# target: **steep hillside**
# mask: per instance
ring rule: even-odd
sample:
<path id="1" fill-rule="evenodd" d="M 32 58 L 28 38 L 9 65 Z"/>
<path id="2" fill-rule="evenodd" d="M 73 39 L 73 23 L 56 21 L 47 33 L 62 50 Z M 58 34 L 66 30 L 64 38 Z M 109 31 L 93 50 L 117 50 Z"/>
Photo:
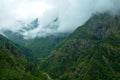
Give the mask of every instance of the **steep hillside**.
<path id="1" fill-rule="evenodd" d="M 119 80 L 120 78 L 120 15 L 112 16 L 114 15 L 110 15 L 107 13 L 103 13 L 105 14 L 101 14 L 93 15 L 93 17 L 91 19 L 86 22 L 86 24 L 80 27 L 66 40 L 57 46 L 55 50 L 53 51 L 52 52 L 43 64 L 42 66 L 45 71 L 47 71 L 50 76 L 58 80 Z"/>
<path id="2" fill-rule="evenodd" d="M 28 50 L 23 47 L 23 48 L 9 40 L 1 35 L 0 36 L 0 80 L 46 80 L 44 75 L 39 69 L 38 67 L 31 62 L 27 60 L 26 59 L 23 55 L 24 53 L 28 53 L 30 55 Z"/>
<path id="3" fill-rule="evenodd" d="M 34 38 L 36 39 L 30 39 L 25 41 L 24 46 L 25 46 L 32 50 L 34 54 L 35 55 L 39 58 L 43 58 L 49 55 L 49 53 L 53 50 L 55 49 L 53 48 L 57 47 L 55 46 L 64 40 L 68 35 L 69 34 L 61 34 L 57 35 L 53 35 L 45 37 L 40 38 L 38 37 Z"/>
<path id="4" fill-rule="evenodd" d="M 9 30 L 5 30 L 1 32 L 5 35 L 11 40 L 15 42 L 20 45 L 24 46 L 30 49 L 31 49 L 36 57 L 43 58 L 47 56 L 48 56 L 48 55 L 56 46 L 58 44 L 63 41 L 67 36 L 68 38 L 69 33 L 58 33 L 50 34 L 47 32 L 46 32 L 47 30 L 50 31 L 48 30 L 52 31 L 50 30 L 56 31 L 59 26 L 58 27 L 58 22 L 59 18 L 54 19 L 53 21 L 48 24 L 47 23 L 45 27 L 44 25 L 45 31 L 41 31 L 36 34 L 40 35 L 44 35 L 42 36 L 36 36 L 35 38 L 31 38 L 25 39 L 25 36 L 23 34 L 28 31 L 33 30 L 39 26 L 39 23 L 38 18 L 34 20 L 30 23 L 26 25 L 28 26 L 22 25 L 24 26 L 26 26 L 21 29 L 21 30 L 17 32 L 13 32 Z M 46 35 L 47 33 L 47 37 Z"/>
<path id="5" fill-rule="evenodd" d="M 1 40 L 0 45 L 4 46 L 4 47 L 10 51 L 12 51 L 12 53 L 19 53 L 27 59 L 27 60 L 35 62 L 35 60 L 36 62 L 35 57 L 33 53 L 31 49 L 30 51 L 30 49 L 23 46 L 24 45 L 19 45 L 8 39 L 1 36 L 0 35 Z M 16 40 L 15 38 L 14 40 Z"/>
<path id="6" fill-rule="evenodd" d="M 24 46 L 28 48 L 33 52 L 36 57 L 43 58 L 49 55 L 49 54 L 56 46 L 58 44 L 68 37 L 69 33 L 59 33 L 55 35 L 51 35 L 44 37 L 38 37 L 31 39 L 24 39 L 24 37 L 18 33 L 14 33 L 11 31 L 6 31 L 4 32 L 7 37 L 11 40 L 19 44 L 20 45 Z"/>

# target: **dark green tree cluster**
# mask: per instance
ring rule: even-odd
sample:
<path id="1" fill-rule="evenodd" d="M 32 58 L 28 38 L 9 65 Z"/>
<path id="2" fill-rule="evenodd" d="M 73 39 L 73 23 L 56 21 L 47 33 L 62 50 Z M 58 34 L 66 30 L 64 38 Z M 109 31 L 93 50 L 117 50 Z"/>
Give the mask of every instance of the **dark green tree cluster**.
<path id="1" fill-rule="evenodd" d="M 27 48 L 26 50 L 23 46 L 23 48 L 20 46 L 14 43 L 1 35 L 0 36 L 0 80 L 46 80 L 46 76 L 44 76 L 44 75 L 37 66 L 28 60 L 27 60 L 23 54 L 26 53 L 28 53 L 29 55 L 30 50 L 29 52 Z"/>

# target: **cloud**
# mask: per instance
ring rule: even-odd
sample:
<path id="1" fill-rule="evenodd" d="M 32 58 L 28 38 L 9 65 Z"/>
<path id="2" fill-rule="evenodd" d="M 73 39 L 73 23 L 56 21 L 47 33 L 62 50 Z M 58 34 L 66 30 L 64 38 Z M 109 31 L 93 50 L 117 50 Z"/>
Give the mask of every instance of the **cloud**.
<path id="1" fill-rule="evenodd" d="M 61 32 L 70 32 L 74 31 L 77 27 L 84 24 L 92 15 L 92 14 L 99 13 L 97 12 L 102 13 L 108 11 L 113 12 L 111 13 L 116 13 L 120 8 L 120 0 L 1 0 L 0 3 L 0 28 L 1 30 L 6 29 L 14 31 L 18 31 L 24 27 L 23 25 L 22 25 L 18 22 L 19 20 L 25 23 L 30 23 L 33 19 L 37 17 L 39 18 L 39 22 L 40 24 L 36 29 L 24 32 L 23 34 L 25 37 L 29 37 L 44 36 L 49 34 L 53 34 Z M 45 26 L 46 26 L 55 19 L 57 19 L 55 18 L 59 17 L 58 24 L 59 27 L 55 30 L 56 29 L 45 28 Z M 27 35 L 30 34 L 32 35 Z"/>

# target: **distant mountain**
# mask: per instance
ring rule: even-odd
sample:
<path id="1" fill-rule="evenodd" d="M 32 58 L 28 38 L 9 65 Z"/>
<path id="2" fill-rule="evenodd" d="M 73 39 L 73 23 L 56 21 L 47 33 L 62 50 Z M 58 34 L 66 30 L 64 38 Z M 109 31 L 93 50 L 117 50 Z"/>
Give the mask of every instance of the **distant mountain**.
<path id="1" fill-rule="evenodd" d="M 0 36 L 0 45 L 7 49 L 11 52 L 17 54 L 15 53 L 20 53 L 20 55 L 22 55 L 29 60 L 33 59 L 33 52 L 29 49 L 23 46 L 17 44 L 6 38 L 1 35 Z"/>
<path id="2" fill-rule="evenodd" d="M 31 55 L 29 50 L 24 48 L 25 47 L 22 47 L 18 45 L 4 37 L 5 36 L 0 35 L 0 80 L 45 80 L 47 79 L 44 75 L 39 69 L 38 67 L 37 69 L 37 66 L 25 58 L 24 53 L 26 56 L 26 53 L 28 57 L 29 56 Z"/>
<path id="3" fill-rule="evenodd" d="M 48 57 L 43 63 L 42 68 L 50 74 L 51 77 L 57 80 L 119 80 L 120 78 L 120 15 L 110 15 L 107 13 L 103 13 L 105 14 L 99 14 L 93 15 L 91 19 L 90 19 L 82 26 L 81 26 L 75 30 L 73 34 L 72 34 L 64 41 L 57 46 L 56 49 L 54 49 Z"/>
<path id="4" fill-rule="evenodd" d="M 26 30 L 26 31 L 35 29 L 36 28 L 39 26 L 39 19 L 37 18 L 31 22 L 30 21 L 30 25 L 29 23 L 26 27 L 22 28 Z"/>
<path id="5" fill-rule="evenodd" d="M 56 46 L 58 44 L 64 40 L 65 39 L 66 39 L 69 34 L 70 33 L 56 33 L 56 35 L 51 35 L 44 37 L 38 37 L 31 39 L 23 39 L 25 38 L 21 35 L 17 33 L 13 33 L 12 31 L 9 31 L 5 32 L 5 35 L 11 40 L 19 44 L 20 45 L 24 46 L 30 49 L 34 54 L 35 55 L 42 58 L 48 56 L 48 55 Z"/>
<path id="6" fill-rule="evenodd" d="M 58 17 L 44 27 L 45 29 L 49 29 L 56 30 L 59 28 L 59 18 Z"/>
<path id="7" fill-rule="evenodd" d="M 69 34 L 70 33 L 61 33 L 49 34 L 45 36 L 41 37 L 38 36 L 32 39 L 24 39 L 24 35 L 21 34 L 22 32 L 30 30 L 37 28 L 39 24 L 38 22 L 38 18 L 36 18 L 36 19 L 31 22 L 31 23 L 27 25 L 28 26 L 20 30 L 20 32 L 13 32 L 9 30 L 3 31 L 4 36 L 5 35 L 11 40 L 19 44 L 20 45 L 24 46 L 32 50 L 34 54 L 35 55 L 40 58 L 44 58 L 44 57 L 48 56 L 48 55 L 56 46 L 58 44 L 66 38 Z M 59 21 L 58 22 L 59 18 L 57 18 L 55 19 L 43 28 L 48 29 L 57 30 Z M 46 34 L 48 33 L 44 32 L 42 32 Z M 41 34 L 41 32 L 37 33 L 40 34 Z"/>
<path id="8" fill-rule="evenodd" d="M 39 19 L 37 18 L 35 19 L 29 23 L 25 23 L 20 21 L 16 23 L 20 24 L 18 25 L 15 26 L 19 26 L 20 25 L 21 28 L 20 29 L 16 31 L 8 30 L 1 30 L 2 33 L 7 37 L 12 40 L 16 42 L 21 42 L 25 40 L 24 37 L 25 37 L 24 34 L 25 33 L 32 30 L 36 29 L 39 25 Z"/>
<path id="9" fill-rule="evenodd" d="M 61 33 L 57 35 L 53 35 L 45 37 L 40 37 L 42 38 L 37 37 L 33 39 L 29 39 L 24 42 L 25 45 L 23 46 L 25 46 L 32 50 L 35 55 L 39 58 L 43 58 L 48 56 L 51 51 L 56 47 L 56 45 L 63 41 L 65 39 L 66 39 L 69 34 L 65 33 Z"/>

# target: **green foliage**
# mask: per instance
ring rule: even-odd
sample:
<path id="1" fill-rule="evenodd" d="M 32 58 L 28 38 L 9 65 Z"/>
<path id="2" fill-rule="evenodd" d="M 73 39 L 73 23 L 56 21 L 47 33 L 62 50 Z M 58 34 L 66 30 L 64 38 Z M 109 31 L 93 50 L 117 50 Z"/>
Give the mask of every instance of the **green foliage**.
<path id="1" fill-rule="evenodd" d="M 23 36 L 18 33 L 14 33 L 10 31 L 5 31 L 4 33 L 8 38 L 17 43 L 20 45 L 22 45 L 30 49 L 34 53 L 34 57 L 35 55 L 38 59 L 42 59 L 47 56 L 48 56 L 51 51 L 54 50 L 54 49 L 56 46 L 58 44 L 66 38 L 69 34 L 67 33 L 59 33 L 55 35 L 51 35 L 44 37 L 39 37 L 41 38 L 37 37 L 33 39 L 24 39 Z M 26 56 L 30 55 L 28 54 L 24 55 Z M 37 25 L 36 23 L 34 26 Z"/>
<path id="2" fill-rule="evenodd" d="M 31 49 L 36 56 L 36 57 L 40 58 L 44 58 L 44 57 L 48 56 L 51 51 L 54 50 L 54 49 L 58 43 L 65 39 L 67 35 L 68 34 L 61 34 L 57 36 L 49 36 L 40 38 L 30 39 L 29 39 L 25 41 L 25 45 L 23 45 Z"/>
<path id="3" fill-rule="evenodd" d="M 84 25 L 80 27 L 63 42 L 57 46 L 55 50 L 53 51 L 52 52 L 45 61 L 44 61 L 42 66 L 45 71 L 52 77 L 59 80 L 119 80 L 120 78 L 120 16 L 118 15 L 114 16 L 107 13 L 103 14 L 93 15 L 93 17 Z"/>
<path id="4" fill-rule="evenodd" d="M 22 55 L 26 52 L 30 52 L 30 51 L 26 49 L 26 50 L 25 49 L 23 46 L 23 48 L 20 46 L 14 43 L 1 35 L 0 36 L 0 80 L 46 80 L 46 78 L 36 65 L 35 65 L 31 62 L 30 62 L 23 56 Z M 24 53 L 24 49 L 25 51 L 25 52 Z M 23 52 L 23 54 L 21 53 Z"/>

